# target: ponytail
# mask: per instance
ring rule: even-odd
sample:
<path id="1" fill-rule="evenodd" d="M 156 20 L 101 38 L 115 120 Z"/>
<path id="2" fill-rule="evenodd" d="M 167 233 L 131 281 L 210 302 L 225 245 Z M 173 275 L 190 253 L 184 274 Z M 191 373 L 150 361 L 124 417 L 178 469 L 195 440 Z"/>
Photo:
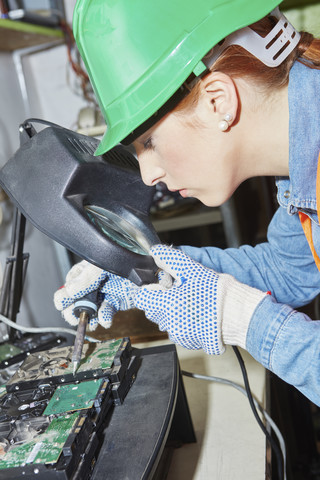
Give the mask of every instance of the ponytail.
<path id="1" fill-rule="evenodd" d="M 297 46 L 291 53 L 279 66 L 271 68 L 267 66 L 243 48 L 237 45 L 231 45 L 225 50 L 210 68 L 211 72 L 220 71 L 234 78 L 245 78 L 254 82 L 259 88 L 262 94 L 286 86 L 289 81 L 289 72 L 294 62 L 298 61 L 313 69 L 320 69 L 320 39 L 314 38 L 312 34 L 307 32 L 300 32 L 301 36 L 300 40 Z M 249 26 L 260 35 L 264 37 L 269 33 L 274 26 L 276 21 L 272 16 L 268 16 Z M 191 108 L 196 105 L 199 97 L 200 88 L 198 82 L 189 95 L 178 104 L 175 111 L 180 111 Z"/>
<path id="2" fill-rule="evenodd" d="M 305 32 L 301 32 L 301 39 L 298 45 L 297 50 L 297 60 L 305 64 L 311 68 L 320 69 L 320 39 L 314 38 L 312 34 Z"/>
<path id="3" fill-rule="evenodd" d="M 298 61 L 314 69 L 320 69 L 320 40 L 313 37 L 313 35 L 307 32 L 300 32 L 301 36 L 299 43 L 292 53 L 277 67 L 272 68 L 265 65 L 259 60 L 241 47 L 232 45 L 220 56 L 213 66 L 212 71 L 221 71 L 235 78 L 240 77 L 251 79 L 260 86 L 263 90 L 268 91 L 283 87 L 288 84 L 290 70 L 294 62 Z M 266 19 L 264 19 L 250 27 L 253 29 Z M 265 36 L 269 30 L 264 31 Z"/>

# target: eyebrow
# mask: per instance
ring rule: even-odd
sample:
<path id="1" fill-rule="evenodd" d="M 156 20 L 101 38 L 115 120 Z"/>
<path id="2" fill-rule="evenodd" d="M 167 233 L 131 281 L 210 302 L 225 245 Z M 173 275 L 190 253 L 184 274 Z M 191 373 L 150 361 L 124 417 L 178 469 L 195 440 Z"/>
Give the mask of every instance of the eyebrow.
<path id="1" fill-rule="evenodd" d="M 143 145 L 151 136 L 152 138 L 153 132 L 149 130 L 151 130 L 150 128 L 148 131 L 144 133 L 134 140 L 134 142 L 137 142 Z"/>

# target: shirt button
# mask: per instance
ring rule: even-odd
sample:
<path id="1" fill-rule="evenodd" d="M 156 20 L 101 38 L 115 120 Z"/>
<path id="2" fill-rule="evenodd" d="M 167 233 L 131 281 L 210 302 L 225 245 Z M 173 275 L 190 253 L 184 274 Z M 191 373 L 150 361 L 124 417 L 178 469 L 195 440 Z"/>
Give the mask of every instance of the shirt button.
<path id="1" fill-rule="evenodd" d="M 290 196 L 290 192 L 291 191 L 287 190 L 284 192 L 284 196 L 287 200 Z"/>

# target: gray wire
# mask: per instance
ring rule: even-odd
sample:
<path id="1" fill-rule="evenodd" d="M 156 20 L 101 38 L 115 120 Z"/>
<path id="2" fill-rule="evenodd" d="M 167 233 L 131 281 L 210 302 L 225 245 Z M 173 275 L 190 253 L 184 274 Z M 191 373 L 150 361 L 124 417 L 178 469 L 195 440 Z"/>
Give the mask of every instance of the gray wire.
<path id="1" fill-rule="evenodd" d="M 276 434 L 281 450 L 283 458 L 284 468 L 284 480 L 287 480 L 286 473 L 286 449 L 284 440 L 282 435 L 279 429 L 275 423 L 269 415 L 263 408 L 256 399 L 253 398 L 255 405 L 261 412 L 265 418 L 267 422 Z M 239 391 L 247 397 L 248 396 L 246 390 L 240 385 L 230 380 L 218 377 L 197 374 L 185 371 L 181 371 L 183 375 L 191 378 L 203 380 L 210 381 L 227 385 L 231 386 Z"/>
<path id="2" fill-rule="evenodd" d="M 31 333 L 42 333 L 51 332 L 68 333 L 73 335 L 76 336 L 76 330 L 68 329 L 70 328 L 56 327 L 27 327 L 20 325 L 17 324 L 1 314 L 0 315 L 0 320 L 2 321 L 9 326 L 15 329 L 26 332 Z M 96 339 L 87 335 L 86 334 L 85 339 L 88 341 L 96 343 L 101 343 L 101 340 Z"/>

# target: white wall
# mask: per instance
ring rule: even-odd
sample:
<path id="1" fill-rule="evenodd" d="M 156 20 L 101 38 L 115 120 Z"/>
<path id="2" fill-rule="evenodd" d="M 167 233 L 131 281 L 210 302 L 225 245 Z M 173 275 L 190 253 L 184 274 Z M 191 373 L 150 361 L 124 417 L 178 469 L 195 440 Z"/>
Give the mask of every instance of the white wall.
<path id="1" fill-rule="evenodd" d="M 0 80 L 1 88 L 0 111 L 0 165 L 2 166 L 13 151 L 19 145 L 18 134 L 18 124 L 23 105 L 21 96 L 19 93 L 19 88 L 18 81 L 13 62 L 13 58 L 11 54 L 4 52 L 0 52 Z"/>
<path id="2" fill-rule="evenodd" d="M 85 105 L 84 100 L 73 92 L 67 80 L 70 69 L 68 65 L 67 53 L 65 45 L 59 45 L 42 51 L 34 52 L 27 49 L 12 53 L 6 52 L 0 52 L 0 80 L 1 88 L 0 111 L 0 166 L 3 166 L 19 146 L 19 137 L 18 130 L 19 124 L 29 117 L 36 117 L 48 120 L 69 128 L 75 127 L 79 110 Z M 20 324 L 32 326 L 67 326 L 53 306 L 53 292 L 63 284 L 68 265 L 64 263 L 62 268 L 58 261 L 64 258 L 56 251 L 66 253 L 63 249 L 28 223 L 26 235 L 25 251 L 30 253 L 30 258 L 22 303 L 18 320 Z M 6 258 L 10 253 L 11 223 L 13 209 L 10 201 L 0 201 L 0 206 L 3 212 L 4 219 L 0 226 L 0 263 L 3 270 Z M 72 14 L 71 6 L 73 2 L 68 0 L 68 15 Z M 75 81 L 71 74 L 71 85 Z"/>

